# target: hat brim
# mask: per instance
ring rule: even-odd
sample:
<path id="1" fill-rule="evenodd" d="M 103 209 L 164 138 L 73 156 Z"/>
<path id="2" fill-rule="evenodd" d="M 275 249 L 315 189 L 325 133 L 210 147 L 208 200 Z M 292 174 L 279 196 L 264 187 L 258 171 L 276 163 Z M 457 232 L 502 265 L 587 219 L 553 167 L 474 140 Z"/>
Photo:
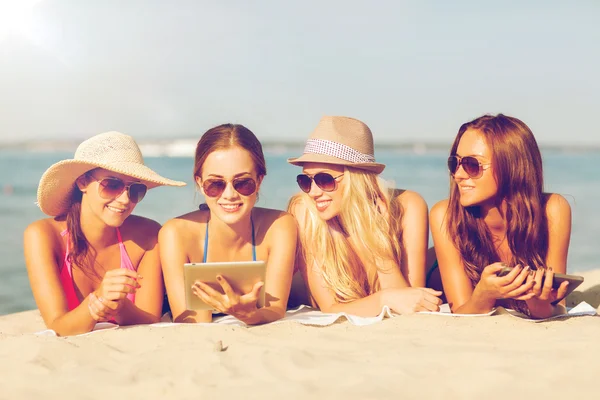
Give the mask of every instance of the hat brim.
<path id="1" fill-rule="evenodd" d="M 379 174 L 385 169 L 385 164 L 377 163 L 354 163 L 332 156 L 322 154 L 310 153 L 306 153 L 299 157 L 295 158 L 290 158 L 286 161 L 293 165 L 302 166 L 303 164 L 311 162 L 316 163 L 322 163 L 347 166 L 372 172 Z"/>
<path id="2" fill-rule="evenodd" d="M 57 162 L 45 171 L 39 183 L 37 194 L 37 202 L 42 212 L 50 216 L 57 216 L 65 214 L 68 210 L 71 204 L 71 199 L 76 179 L 83 174 L 96 168 L 100 168 L 128 176 L 139 180 L 146 185 L 149 189 L 160 186 L 186 186 L 185 182 L 172 180 L 161 176 L 143 164 L 131 162 L 120 162 L 104 163 L 88 162 L 80 160 L 70 159 Z"/>

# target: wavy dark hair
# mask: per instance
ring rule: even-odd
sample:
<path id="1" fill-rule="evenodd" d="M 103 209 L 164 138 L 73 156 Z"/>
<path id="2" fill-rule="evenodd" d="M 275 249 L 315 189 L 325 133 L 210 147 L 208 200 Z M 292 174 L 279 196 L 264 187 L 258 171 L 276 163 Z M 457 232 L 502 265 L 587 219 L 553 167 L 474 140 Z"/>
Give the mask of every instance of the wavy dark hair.
<path id="1" fill-rule="evenodd" d="M 82 230 L 80 218 L 81 216 L 81 210 L 82 192 L 75 183 L 71 195 L 71 205 L 66 213 L 57 218 L 66 220 L 67 230 L 69 235 L 69 239 L 71 244 L 69 253 L 67 257 L 72 266 L 78 268 L 87 276 L 91 278 L 100 278 L 99 274 L 94 269 L 95 251 L 90 245 Z M 90 182 L 93 170 L 86 172 L 76 180 L 86 184 Z"/>
<path id="2" fill-rule="evenodd" d="M 528 265 L 533 268 L 545 268 L 545 261 L 548 249 L 548 226 L 545 210 L 546 197 L 543 191 L 543 170 L 541 153 L 533 134 L 527 125 L 517 118 L 499 114 L 495 116 L 486 115 L 464 124 L 460 128 L 450 151 L 450 155 L 455 155 L 461 138 L 467 130 L 477 130 L 484 138 L 491 151 L 492 170 L 498 187 L 497 204 L 506 203 L 506 218 L 507 228 L 506 236 L 512 257 L 508 265 Z M 484 267 L 500 260 L 489 229 L 480 215 L 480 206 L 461 207 L 458 184 L 451 178 L 448 212 L 448 231 L 464 262 L 467 273 L 474 287 L 479 280 Z"/>

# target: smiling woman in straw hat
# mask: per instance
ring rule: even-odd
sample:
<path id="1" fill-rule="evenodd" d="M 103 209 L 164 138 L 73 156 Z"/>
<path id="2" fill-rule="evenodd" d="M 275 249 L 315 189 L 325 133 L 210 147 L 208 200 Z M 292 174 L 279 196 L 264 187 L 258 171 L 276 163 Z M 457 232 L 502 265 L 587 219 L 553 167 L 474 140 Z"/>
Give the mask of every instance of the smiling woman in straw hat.
<path id="1" fill-rule="evenodd" d="M 287 160 L 292 164 L 303 167 L 303 173 L 297 176 L 297 182 L 303 192 L 290 200 L 289 211 L 297 218 L 301 245 L 297 257 L 297 266 L 303 276 L 311 302 L 326 312 L 345 312 L 356 315 L 371 316 L 379 314 L 384 304 L 399 313 L 439 309 L 441 292 L 423 288 L 425 279 L 425 261 L 428 235 L 426 202 L 415 192 L 388 189 L 378 176 L 386 166 L 375 161 L 372 133 L 364 123 L 353 118 L 325 116 L 307 141 L 303 156 Z"/>
<path id="2" fill-rule="evenodd" d="M 194 167 L 194 178 L 200 191 L 207 201 L 197 210 L 166 222 L 159 234 L 161 260 L 169 302 L 175 322 L 210 322 L 213 314 L 208 310 L 186 310 L 183 264 L 191 262 L 266 261 L 266 282 L 257 282 L 249 293 L 239 293 L 231 287 L 226 278 L 220 275 L 216 277 L 224 293 L 218 292 L 205 283 L 197 281 L 192 286 L 195 295 L 221 313 L 229 314 L 248 324 L 262 324 L 282 318 L 285 313 L 292 277 L 297 237 L 296 225 L 292 216 L 283 211 L 259 207 L 255 207 L 261 183 L 267 172 L 261 144 L 253 133 L 243 125 L 223 124 L 210 129 L 204 133 L 197 144 Z M 258 296 L 263 284 L 265 295 L 264 307 L 257 307 Z"/>
<path id="3" fill-rule="evenodd" d="M 147 189 L 163 185 L 182 186 L 186 183 L 166 179 L 144 165 L 142 154 L 132 137 L 116 132 L 107 132 L 90 138 L 79 145 L 73 159 L 63 160 L 51 166 L 43 175 L 39 184 L 37 198 L 40 209 L 52 218 L 38 220 L 27 227 L 24 234 L 24 246 L 25 258 L 33 294 L 46 326 L 61 335 L 79 334 L 92 330 L 98 321 L 111 321 L 121 324 L 156 323 L 160 317 L 163 295 L 163 287 L 157 243 L 159 224 L 146 218 L 131 215 L 136 205 L 146 194 Z"/>

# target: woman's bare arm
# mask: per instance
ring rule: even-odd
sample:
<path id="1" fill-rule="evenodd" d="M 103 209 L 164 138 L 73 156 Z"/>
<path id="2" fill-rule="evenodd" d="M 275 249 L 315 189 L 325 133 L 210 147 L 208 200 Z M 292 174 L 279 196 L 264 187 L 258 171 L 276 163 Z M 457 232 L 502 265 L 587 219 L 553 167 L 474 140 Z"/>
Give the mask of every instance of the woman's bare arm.
<path id="1" fill-rule="evenodd" d="M 160 252 L 160 257 L 167 294 L 174 322 L 183 322 L 187 323 L 202 322 L 211 322 L 212 318 L 212 312 L 204 310 L 186 310 L 185 293 L 183 270 L 183 265 L 189 261 L 185 247 L 185 220 L 174 219 L 167 222 L 161 229 L 158 237 Z"/>
<path id="2" fill-rule="evenodd" d="M 548 224 L 548 250 L 546 258 L 546 268 L 552 268 L 554 273 L 558 273 L 565 274 L 567 269 L 567 258 L 571 232 L 571 208 L 568 202 L 563 196 L 556 194 L 551 194 L 546 203 L 546 213 Z M 527 301 L 530 313 L 533 317 L 542 318 L 565 312 L 565 299 L 555 306 L 548 301 L 543 301 L 536 298 Z"/>
<path id="3" fill-rule="evenodd" d="M 91 331 L 96 323 L 89 311 L 87 297 L 75 310 L 69 311 L 66 297 L 60 279 L 60 272 L 62 257 L 57 250 L 63 247 L 51 221 L 46 219 L 37 221 L 28 226 L 24 233 L 24 256 L 33 295 L 42 317 L 47 327 L 53 330 L 60 336 L 81 334 Z"/>
<path id="4" fill-rule="evenodd" d="M 426 274 L 426 255 L 429 237 L 428 224 L 428 208 L 426 203 L 422 196 L 415 192 L 411 191 L 405 191 L 396 198 L 400 203 L 403 209 L 402 224 L 402 239 L 403 243 L 402 266 L 402 270 L 412 287 L 424 287 Z"/>
<path id="5" fill-rule="evenodd" d="M 438 264 L 443 284 L 444 292 L 451 309 L 455 313 L 473 314 L 480 313 L 486 313 L 492 310 L 495 305 L 495 300 L 480 297 L 474 293 L 473 286 L 465 270 L 462 258 L 449 236 L 446 223 L 446 215 L 448 204 L 448 200 L 443 200 L 433 206 L 430 215 L 430 227 L 432 234 Z"/>
<path id="6" fill-rule="evenodd" d="M 287 307 L 293 273 L 297 239 L 297 228 L 293 217 L 287 213 L 282 213 L 271 225 L 266 235 L 266 239 L 269 243 L 269 253 L 267 265 L 265 284 L 265 303 L 264 307 L 260 308 L 253 314 L 243 319 L 244 322 L 251 325 L 262 324 L 275 321 L 284 317 Z"/>

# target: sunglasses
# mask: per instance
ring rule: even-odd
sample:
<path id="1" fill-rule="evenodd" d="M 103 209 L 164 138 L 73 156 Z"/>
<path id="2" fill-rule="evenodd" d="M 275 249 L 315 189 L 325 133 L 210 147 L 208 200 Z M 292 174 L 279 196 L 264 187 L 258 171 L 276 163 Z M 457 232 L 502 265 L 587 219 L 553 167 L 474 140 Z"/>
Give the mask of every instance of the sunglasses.
<path id="1" fill-rule="evenodd" d="M 126 190 L 130 201 L 134 203 L 139 203 L 144 197 L 147 191 L 147 185 L 137 182 L 126 184 L 120 179 L 112 177 L 102 178 L 104 179 L 98 179 L 92 176 L 99 184 L 98 189 L 100 197 L 104 199 L 114 199 L 118 197 Z"/>
<path id="2" fill-rule="evenodd" d="M 301 190 L 306 193 L 309 193 L 311 189 L 313 181 L 320 189 L 326 192 L 331 192 L 337 190 L 337 183 L 336 179 L 343 176 L 343 173 L 335 177 L 327 173 L 321 172 L 314 175 L 314 177 L 305 174 L 301 174 L 297 176 L 296 180 Z"/>
<path id="3" fill-rule="evenodd" d="M 227 187 L 228 181 L 221 179 L 207 179 L 202 182 L 202 185 L 205 195 L 209 197 L 220 197 Z M 235 178 L 231 181 L 234 189 L 236 191 L 241 195 L 245 196 L 249 196 L 255 193 L 257 189 L 257 185 L 255 180 L 251 178 Z"/>
<path id="4" fill-rule="evenodd" d="M 482 176 L 483 172 L 486 168 L 483 166 L 488 166 L 492 163 L 484 163 L 480 162 L 476 157 L 470 156 L 461 157 L 457 155 L 449 156 L 447 163 L 450 173 L 454 176 L 459 166 L 461 166 L 467 175 L 471 178 L 478 178 Z"/>

